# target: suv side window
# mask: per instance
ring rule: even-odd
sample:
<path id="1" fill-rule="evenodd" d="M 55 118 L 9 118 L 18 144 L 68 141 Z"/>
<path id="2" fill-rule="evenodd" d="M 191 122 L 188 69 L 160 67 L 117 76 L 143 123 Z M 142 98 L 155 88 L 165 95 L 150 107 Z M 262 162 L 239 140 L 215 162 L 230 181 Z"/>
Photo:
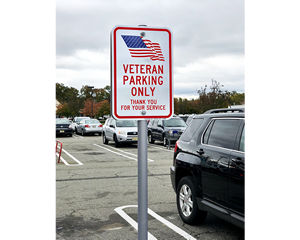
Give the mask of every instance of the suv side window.
<path id="1" fill-rule="evenodd" d="M 194 135 L 200 127 L 203 121 L 203 119 L 201 118 L 195 118 L 195 120 L 194 118 L 183 133 L 180 139 L 180 140 L 185 141 L 187 142 L 191 140 Z"/>
<path id="2" fill-rule="evenodd" d="M 238 119 L 216 119 L 213 125 L 208 139 L 208 143 L 206 144 L 210 145 L 229 149 L 234 149 L 234 145 L 241 121 Z"/>
<path id="3" fill-rule="evenodd" d="M 208 128 L 207 129 L 204 134 L 203 139 L 203 144 L 207 144 L 208 142 L 208 138 L 210 134 L 212 126 L 213 126 L 214 121 L 211 121 Z"/>
<path id="4" fill-rule="evenodd" d="M 245 131 L 245 127 L 244 126 L 242 133 L 239 146 L 239 150 L 243 152 L 245 152 L 244 141 L 245 136 L 244 138 Z"/>

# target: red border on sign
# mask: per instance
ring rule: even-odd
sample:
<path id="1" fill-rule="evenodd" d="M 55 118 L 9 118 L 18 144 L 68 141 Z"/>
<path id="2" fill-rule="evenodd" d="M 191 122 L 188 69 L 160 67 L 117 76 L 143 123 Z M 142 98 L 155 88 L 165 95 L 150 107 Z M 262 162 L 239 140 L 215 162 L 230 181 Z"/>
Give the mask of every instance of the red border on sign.
<path id="1" fill-rule="evenodd" d="M 171 117 L 173 109 L 172 110 L 173 106 L 172 101 L 173 101 L 172 96 L 172 85 L 173 87 L 172 80 L 172 61 L 171 36 L 171 32 L 167 29 L 152 28 L 148 28 L 122 27 L 118 27 L 113 30 L 113 39 L 114 45 L 113 43 L 114 61 L 114 71 L 113 75 L 114 87 L 114 107 L 113 111 L 115 117 L 122 119 L 139 118 L 143 119 L 152 118 L 167 118 Z M 117 82 L 116 72 L 117 74 L 116 65 L 116 31 L 121 29 L 130 30 L 139 30 L 164 31 L 169 33 L 169 65 L 170 87 L 170 113 L 166 116 L 119 116 L 116 111 L 117 107 L 117 103 L 116 98 L 117 94 L 117 90 L 116 86 Z"/>

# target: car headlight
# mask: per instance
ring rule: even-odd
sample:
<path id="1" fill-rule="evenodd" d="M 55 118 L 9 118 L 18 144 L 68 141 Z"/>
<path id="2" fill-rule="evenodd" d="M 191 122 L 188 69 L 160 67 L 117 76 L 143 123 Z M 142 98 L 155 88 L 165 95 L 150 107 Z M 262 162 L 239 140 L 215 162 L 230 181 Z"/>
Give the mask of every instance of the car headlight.
<path id="1" fill-rule="evenodd" d="M 128 133 L 125 131 L 119 130 L 118 133 L 120 135 L 126 135 Z"/>
<path id="2" fill-rule="evenodd" d="M 173 130 L 169 130 L 168 132 L 171 136 L 173 134 Z"/>

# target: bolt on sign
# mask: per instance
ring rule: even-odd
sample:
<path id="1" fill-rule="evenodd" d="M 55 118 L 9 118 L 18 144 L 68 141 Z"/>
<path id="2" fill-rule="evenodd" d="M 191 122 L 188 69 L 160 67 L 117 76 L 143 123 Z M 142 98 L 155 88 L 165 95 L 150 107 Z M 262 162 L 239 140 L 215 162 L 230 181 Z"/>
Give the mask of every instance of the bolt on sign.
<path id="1" fill-rule="evenodd" d="M 111 75 L 112 97 L 112 115 L 117 119 L 138 119 L 161 118 L 170 118 L 173 114 L 173 89 L 172 66 L 172 46 L 171 31 L 165 28 L 140 27 L 134 27 L 116 26 L 111 33 Z"/>

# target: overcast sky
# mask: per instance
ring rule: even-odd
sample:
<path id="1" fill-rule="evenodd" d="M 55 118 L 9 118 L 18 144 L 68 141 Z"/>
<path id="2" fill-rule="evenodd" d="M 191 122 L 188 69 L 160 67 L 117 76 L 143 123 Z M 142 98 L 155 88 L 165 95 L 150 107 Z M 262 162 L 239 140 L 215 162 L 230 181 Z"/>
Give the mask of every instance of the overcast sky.
<path id="1" fill-rule="evenodd" d="M 184 97 L 188 98 L 197 97 L 197 90 L 206 84 L 210 85 L 212 78 L 222 83 L 226 90 L 244 92 L 244 0 L 149 0 L 145 1 L 139 0 L 124 1 L 120 0 L 59 0 L 56 4 L 56 47 L 57 51 L 56 68 L 56 82 L 79 89 L 84 85 L 90 85 L 100 88 L 110 84 L 110 32 L 115 25 L 123 25 L 136 26 L 140 24 L 156 27 L 168 27 L 173 33 L 174 97 Z"/>

